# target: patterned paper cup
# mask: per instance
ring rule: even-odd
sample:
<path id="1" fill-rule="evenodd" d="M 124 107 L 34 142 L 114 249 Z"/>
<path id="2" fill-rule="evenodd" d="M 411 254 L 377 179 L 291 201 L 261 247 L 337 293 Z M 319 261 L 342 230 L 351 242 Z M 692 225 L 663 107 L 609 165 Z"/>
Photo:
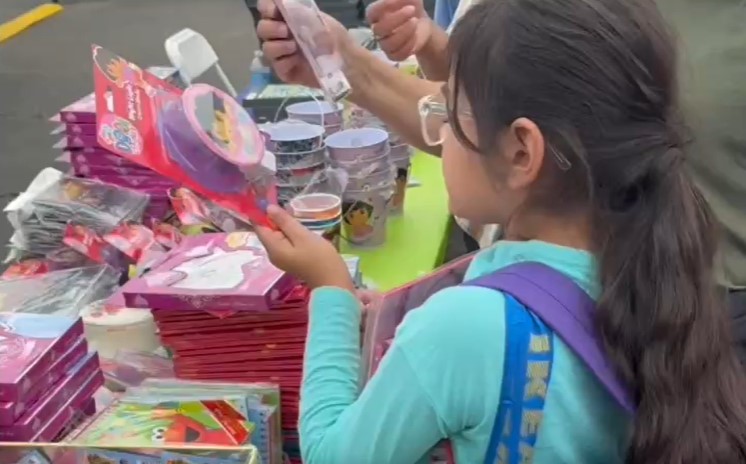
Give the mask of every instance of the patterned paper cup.
<path id="1" fill-rule="evenodd" d="M 279 185 L 304 186 L 311 182 L 316 174 L 325 169 L 327 163 L 323 162 L 314 166 L 300 167 L 294 167 L 278 169 L 276 175 L 277 181 Z"/>
<path id="2" fill-rule="evenodd" d="M 385 242 L 386 236 L 386 225 L 389 212 L 389 206 L 394 190 L 392 185 L 385 185 L 366 191 L 356 191 L 350 190 L 346 191 L 343 203 L 343 227 L 347 240 L 351 243 L 358 246 L 369 247 L 379 246 Z"/>
<path id="3" fill-rule="evenodd" d="M 322 146 L 311 151 L 295 153 L 276 153 L 277 169 L 282 169 L 301 168 L 318 165 L 318 164 L 323 163 L 327 160 L 326 153 L 326 147 L 322 145 Z"/>
<path id="4" fill-rule="evenodd" d="M 301 195 L 291 200 L 289 204 L 292 214 L 302 222 L 307 221 L 327 221 L 341 217 L 342 210 L 342 206 L 341 198 L 336 195 L 325 193 L 312 193 Z"/>
<path id="5" fill-rule="evenodd" d="M 368 191 L 382 185 L 390 185 L 394 180 L 395 173 L 391 165 L 387 163 L 380 169 L 359 177 L 350 175 L 346 189 L 356 191 Z"/>
<path id="6" fill-rule="evenodd" d="M 393 161 L 394 169 L 394 184 L 395 188 L 391 203 L 391 215 L 401 215 L 403 212 L 407 188 L 411 170 L 411 161 L 407 158 L 406 158 Z"/>
<path id="7" fill-rule="evenodd" d="M 325 101 L 307 101 L 289 105 L 286 109 L 289 119 L 295 119 L 318 125 L 333 125 L 342 123 L 343 110 L 343 106 L 338 103 L 333 105 Z"/>
<path id="8" fill-rule="evenodd" d="M 390 146 L 389 156 L 392 162 L 403 159 L 410 159 L 412 155 L 412 149 L 410 145 L 404 144 Z"/>
<path id="9" fill-rule="evenodd" d="M 276 154 L 285 154 L 306 153 L 318 149 L 323 146 L 324 130 L 322 126 L 314 125 L 303 122 L 284 121 L 279 123 L 265 127 L 263 130 L 269 136 L 266 142 L 266 148 L 270 151 Z"/>
<path id="10" fill-rule="evenodd" d="M 338 132 L 326 138 L 326 144 L 330 158 L 342 162 L 353 162 L 357 161 L 362 162 L 372 159 L 378 158 L 388 152 L 388 144 L 389 134 L 385 130 L 374 128 L 361 128 L 359 129 L 349 129 Z"/>
<path id="11" fill-rule="evenodd" d="M 325 130 L 325 133 L 327 137 L 331 135 L 335 134 L 343 129 L 343 124 L 330 124 L 324 126 Z"/>
<path id="12" fill-rule="evenodd" d="M 385 153 L 376 158 L 359 161 L 333 161 L 334 166 L 343 169 L 352 177 L 362 177 L 376 171 L 383 170 L 391 166 L 388 153 Z"/>

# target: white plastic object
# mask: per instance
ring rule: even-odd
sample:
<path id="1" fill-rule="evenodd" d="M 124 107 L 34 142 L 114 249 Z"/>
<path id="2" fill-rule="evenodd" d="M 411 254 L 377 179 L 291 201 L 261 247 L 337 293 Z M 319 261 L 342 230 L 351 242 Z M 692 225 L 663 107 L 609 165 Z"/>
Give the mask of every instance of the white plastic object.
<path id="1" fill-rule="evenodd" d="M 214 67 L 226 88 L 233 97 L 237 97 L 237 92 L 220 66 L 217 55 L 213 48 L 203 35 L 189 28 L 185 28 L 169 37 L 165 41 L 164 46 L 172 66 L 176 67 L 185 83 L 189 85 L 210 68 Z"/>

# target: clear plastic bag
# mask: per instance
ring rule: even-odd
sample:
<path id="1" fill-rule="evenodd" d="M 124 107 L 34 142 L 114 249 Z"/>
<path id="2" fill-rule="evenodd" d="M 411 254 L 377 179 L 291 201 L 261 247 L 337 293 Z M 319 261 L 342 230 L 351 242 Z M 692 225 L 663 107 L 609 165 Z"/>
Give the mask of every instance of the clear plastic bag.
<path id="1" fill-rule="evenodd" d="M 49 314 L 67 316 L 77 316 L 83 307 L 94 301 L 106 298 L 112 294 L 117 288 L 121 274 L 116 270 L 108 266 L 91 266 L 51 272 L 45 274 L 15 279 L 0 281 L 0 310 L 7 312 L 19 312 L 39 314 Z"/>

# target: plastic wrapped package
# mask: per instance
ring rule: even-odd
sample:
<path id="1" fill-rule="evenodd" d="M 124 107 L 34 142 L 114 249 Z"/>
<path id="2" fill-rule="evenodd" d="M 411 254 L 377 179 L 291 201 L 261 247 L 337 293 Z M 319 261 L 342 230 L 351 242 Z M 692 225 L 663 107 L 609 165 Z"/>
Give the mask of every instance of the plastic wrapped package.
<path id="1" fill-rule="evenodd" d="M 244 219 L 258 224 L 269 225 L 266 215 L 266 205 L 277 202 L 274 184 L 275 163 L 273 155 L 265 150 L 263 140 L 253 120 L 235 100 L 224 92 L 204 84 L 194 84 L 183 91 L 156 78 L 146 71 L 101 47 L 93 46 L 93 53 L 98 133 L 97 141 L 103 147 L 127 160 L 148 168 L 169 179 L 174 185 L 186 187 Z"/>
<path id="2" fill-rule="evenodd" d="M 54 251 L 60 247 L 68 223 L 72 220 L 99 233 L 107 232 L 122 222 L 140 219 L 148 203 L 149 196 L 132 190 L 90 180 L 63 176 L 33 198 L 30 205 L 25 209 L 26 213 L 20 218 L 13 242 L 17 247 L 38 254 L 44 254 Z"/>
<path id="3" fill-rule="evenodd" d="M 112 294 L 117 288 L 121 273 L 108 266 L 91 266 L 87 267 L 56 271 L 27 277 L 0 281 L 0 311 L 71 316 L 77 316 L 82 308 L 91 302 L 105 298 Z"/>
<path id="4" fill-rule="evenodd" d="M 408 312 L 420 306 L 432 295 L 442 289 L 461 284 L 467 269 L 475 254 L 473 253 L 440 267 L 431 273 L 411 283 L 386 293 L 374 295 L 367 311 L 363 341 L 361 370 L 361 383 L 364 384 L 374 373 L 394 337 L 397 326 Z"/>

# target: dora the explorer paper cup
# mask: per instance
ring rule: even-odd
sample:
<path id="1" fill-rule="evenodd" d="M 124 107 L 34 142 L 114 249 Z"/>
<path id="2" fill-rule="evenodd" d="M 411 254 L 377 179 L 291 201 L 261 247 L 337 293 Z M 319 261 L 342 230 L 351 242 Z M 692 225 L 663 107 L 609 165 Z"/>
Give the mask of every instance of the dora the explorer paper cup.
<path id="1" fill-rule="evenodd" d="M 403 212 L 408 182 L 411 170 L 411 162 L 409 158 L 400 158 L 392 161 L 393 162 L 395 175 L 394 182 L 394 192 L 391 202 L 390 215 L 401 215 Z"/>
<path id="2" fill-rule="evenodd" d="M 394 191 L 392 184 L 365 191 L 358 191 L 350 190 L 346 191 L 343 206 L 343 227 L 345 236 L 349 242 L 356 246 L 371 247 L 379 246 L 386 241 L 386 225 L 389 212 L 389 207 Z"/>

